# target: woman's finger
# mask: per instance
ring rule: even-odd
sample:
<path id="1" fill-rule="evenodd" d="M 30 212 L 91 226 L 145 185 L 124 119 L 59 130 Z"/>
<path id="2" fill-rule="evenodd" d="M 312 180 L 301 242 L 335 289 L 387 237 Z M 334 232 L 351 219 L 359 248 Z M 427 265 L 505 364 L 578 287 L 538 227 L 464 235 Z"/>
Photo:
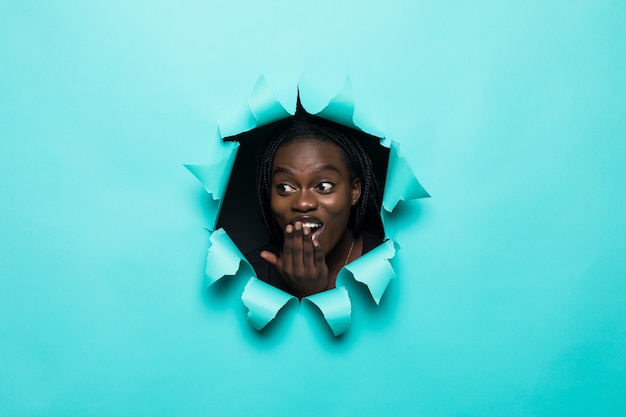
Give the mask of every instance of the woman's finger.
<path id="1" fill-rule="evenodd" d="M 314 253 L 314 249 L 311 237 L 311 231 L 309 227 L 303 227 L 303 265 L 307 274 L 307 275 L 320 276 L 317 272 L 316 265 L 316 261 Z"/>
<path id="2" fill-rule="evenodd" d="M 315 263 L 322 276 L 328 276 L 328 268 L 325 259 L 325 255 L 322 250 L 318 241 L 313 239 L 312 244 L 314 252 Z"/>
<path id="3" fill-rule="evenodd" d="M 260 256 L 269 263 L 273 266 L 274 266 L 281 276 L 283 275 L 283 264 L 281 259 L 275 254 L 269 251 L 261 251 Z"/>
<path id="4" fill-rule="evenodd" d="M 293 237 L 292 242 L 291 250 L 292 262 L 293 273 L 295 277 L 302 277 L 305 275 L 306 271 L 304 267 L 303 256 L 303 227 L 302 222 L 296 221 L 294 225 Z"/>
<path id="5" fill-rule="evenodd" d="M 284 276 L 292 277 L 293 273 L 293 259 L 292 255 L 293 237 L 293 226 L 289 224 L 285 228 L 283 248 L 282 261 L 283 270 Z"/>
<path id="6" fill-rule="evenodd" d="M 260 252 L 260 256 L 269 263 L 274 266 L 278 263 L 278 259 L 279 259 L 277 255 L 269 251 L 264 250 Z"/>

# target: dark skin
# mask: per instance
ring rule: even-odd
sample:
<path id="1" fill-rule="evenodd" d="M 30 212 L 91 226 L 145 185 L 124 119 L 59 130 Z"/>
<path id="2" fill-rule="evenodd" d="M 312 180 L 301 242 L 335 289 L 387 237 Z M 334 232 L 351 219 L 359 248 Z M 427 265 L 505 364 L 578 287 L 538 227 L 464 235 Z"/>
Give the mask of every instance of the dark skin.
<path id="1" fill-rule="evenodd" d="M 272 167 L 272 184 L 271 209 L 278 224 L 284 232 L 284 244 L 278 255 L 264 250 L 260 255 L 275 267 L 296 295 L 302 297 L 335 288 L 337 274 L 346 263 L 359 257 L 362 252 L 362 237 L 356 238 L 348 227 L 351 209 L 361 196 L 361 179 L 351 177 L 345 154 L 337 145 L 320 140 L 312 136 L 306 136 L 282 146 L 277 150 Z"/>

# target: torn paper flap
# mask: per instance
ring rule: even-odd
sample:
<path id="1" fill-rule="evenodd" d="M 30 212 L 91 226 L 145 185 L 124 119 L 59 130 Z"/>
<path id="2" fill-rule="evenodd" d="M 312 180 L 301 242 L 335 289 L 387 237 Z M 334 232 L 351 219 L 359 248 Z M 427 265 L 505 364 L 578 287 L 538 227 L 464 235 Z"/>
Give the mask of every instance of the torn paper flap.
<path id="1" fill-rule="evenodd" d="M 224 229 L 218 229 L 210 235 L 210 244 L 207 255 L 205 270 L 205 282 L 206 288 L 225 276 L 233 276 L 237 274 L 244 264 L 250 265 L 237 247 L 230 238 Z M 252 270 L 252 266 L 248 267 Z"/>
<path id="2" fill-rule="evenodd" d="M 264 76 L 262 74 L 255 84 L 248 102 L 250 110 L 257 121 L 256 128 L 288 117 L 292 115 L 287 111 L 277 99 L 272 89 L 267 82 Z"/>
<path id="3" fill-rule="evenodd" d="M 351 302 L 345 287 L 339 287 L 332 289 L 303 298 L 314 304 L 321 312 L 332 331 L 335 336 L 345 333 L 349 328 L 351 324 Z"/>
<path id="4" fill-rule="evenodd" d="M 394 209 L 400 200 L 404 201 L 412 199 L 425 198 L 430 196 L 418 181 L 405 158 L 400 156 L 397 143 L 393 142 L 390 149 L 389 161 L 383 199 L 383 206 L 386 211 L 391 213 Z"/>
<path id="5" fill-rule="evenodd" d="M 228 142 L 222 144 L 226 150 L 224 156 L 217 162 L 213 164 L 203 165 L 184 165 L 202 184 L 213 200 L 218 202 L 218 204 L 210 207 L 209 219 L 210 223 L 210 230 L 214 230 L 234 164 L 239 144 L 238 142 Z"/>
<path id="6" fill-rule="evenodd" d="M 353 118 L 355 109 L 354 102 L 354 94 L 352 84 L 350 78 L 347 77 L 342 87 L 335 97 L 329 101 L 328 105 L 316 115 L 325 119 L 331 120 L 340 124 L 360 130 L 354 123 Z"/>
<path id="7" fill-rule="evenodd" d="M 354 280 L 365 284 L 377 305 L 379 303 L 390 282 L 396 275 L 390 261 L 395 256 L 396 250 L 393 240 L 389 239 L 376 248 L 346 265 L 340 274 L 344 275 L 343 270 L 348 270 Z"/>
<path id="8" fill-rule="evenodd" d="M 261 330 L 276 317 L 279 311 L 291 300 L 297 298 L 264 282 L 255 277 L 251 277 L 245 287 L 241 298 L 248 311 L 247 318 L 251 325 L 257 330 Z"/>

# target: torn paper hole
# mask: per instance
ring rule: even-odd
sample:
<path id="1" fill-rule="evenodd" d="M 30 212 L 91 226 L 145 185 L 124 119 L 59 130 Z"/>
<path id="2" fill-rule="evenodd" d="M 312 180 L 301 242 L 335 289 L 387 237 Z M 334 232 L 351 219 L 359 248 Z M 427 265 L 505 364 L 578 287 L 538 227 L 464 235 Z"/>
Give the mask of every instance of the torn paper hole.
<path id="1" fill-rule="evenodd" d="M 207 284 L 211 285 L 222 277 L 236 274 L 244 264 L 252 272 L 250 265 L 242 254 L 260 245 L 250 237 L 256 235 L 262 236 L 265 232 L 257 218 L 249 214 L 256 202 L 244 199 L 255 195 L 253 188 L 238 185 L 239 195 L 235 198 L 233 207 L 228 206 L 230 198 L 230 186 L 244 169 L 238 168 L 238 160 L 244 160 L 243 166 L 250 170 L 255 164 L 250 155 L 255 156 L 261 144 L 257 143 L 245 160 L 245 144 L 232 139 L 241 139 L 239 135 L 224 139 L 224 156 L 215 164 L 199 166 L 195 165 L 186 166 L 201 182 L 217 204 L 210 212 L 211 230 L 218 229 L 211 237 L 211 245 L 208 251 L 205 275 Z M 385 138 L 377 138 L 376 143 L 383 149 L 387 148 L 383 171 L 384 187 L 382 206 L 386 212 L 392 213 L 399 202 L 429 196 L 414 175 L 406 159 L 400 155 L 397 143 Z M 390 262 L 397 252 L 392 235 L 383 244 L 347 265 L 338 275 L 338 282 L 349 277 L 366 285 L 374 301 L 378 304 L 390 282 L 396 275 Z M 270 131 L 272 127 L 293 115 L 295 106 L 282 106 L 263 77 L 259 78 L 249 100 L 250 113 L 242 118 L 241 132 L 247 129 L 252 117 L 256 122 L 254 128 L 240 135 L 253 135 Z M 248 309 L 248 319 L 254 328 L 261 330 L 278 315 L 286 304 L 295 297 L 269 285 L 255 277 L 251 277 L 242 294 L 242 301 Z M 348 330 L 351 322 L 351 306 L 347 289 L 341 287 L 303 298 L 317 306 L 333 333 L 338 336 Z M 374 132 L 371 128 L 354 122 L 354 102 L 351 81 L 347 78 L 344 86 L 334 98 L 316 115 L 355 129 L 366 135 Z M 242 215 L 236 212 L 238 207 L 247 211 Z M 230 223 L 227 219 L 229 214 L 236 220 Z M 249 224 L 245 224 L 245 218 L 252 218 Z M 307 100 L 302 100 L 304 108 Z M 373 154 L 382 154 L 373 150 Z"/>

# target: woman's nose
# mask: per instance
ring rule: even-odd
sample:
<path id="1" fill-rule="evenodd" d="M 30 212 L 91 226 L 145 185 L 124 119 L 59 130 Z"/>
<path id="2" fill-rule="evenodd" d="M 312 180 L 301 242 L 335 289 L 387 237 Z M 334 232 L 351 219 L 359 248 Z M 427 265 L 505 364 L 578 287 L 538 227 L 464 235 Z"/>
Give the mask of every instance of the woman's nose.
<path id="1" fill-rule="evenodd" d="M 297 211 L 302 211 L 300 212 L 314 210 L 317 206 L 317 201 L 313 193 L 306 190 L 304 190 L 295 195 L 292 204 L 292 208 Z"/>

